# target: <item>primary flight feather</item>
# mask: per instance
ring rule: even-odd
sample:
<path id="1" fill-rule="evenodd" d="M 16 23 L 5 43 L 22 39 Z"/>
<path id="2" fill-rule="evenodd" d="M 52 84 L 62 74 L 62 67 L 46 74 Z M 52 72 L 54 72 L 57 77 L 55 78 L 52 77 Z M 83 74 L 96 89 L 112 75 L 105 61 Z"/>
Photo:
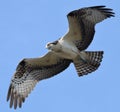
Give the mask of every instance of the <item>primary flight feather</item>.
<path id="1" fill-rule="evenodd" d="M 18 65 L 16 69 L 16 71 L 11 80 L 11 82 L 8 90 L 7 101 L 10 100 L 10 106 L 11 108 L 14 104 L 14 107 L 16 110 L 17 106 L 21 107 L 23 102 L 25 101 L 25 99 L 28 95 L 33 89 L 37 83 L 38 82 L 43 79 L 49 78 L 65 70 L 72 63 L 74 64 L 78 74 L 80 76 L 86 75 L 94 71 L 99 67 L 103 57 L 103 51 L 85 51 L 85 49 L 89 46 L 93 39 L 95 31 L 95 25 L 103 20 L 114 16 L 114 12 L 111 11 L 113 10 L 104 6 L 94 6 L 92 7 L 88 7 L 75 10 L 71 12 L 67 15 L 69 26 L 69 30 L 66 35 L 62 37 L 58 40 L 47 44 L 46 48 L 50 50 L 47 54 L 42 57 L 37 58 L 33 58 L 23 59 Z"/>

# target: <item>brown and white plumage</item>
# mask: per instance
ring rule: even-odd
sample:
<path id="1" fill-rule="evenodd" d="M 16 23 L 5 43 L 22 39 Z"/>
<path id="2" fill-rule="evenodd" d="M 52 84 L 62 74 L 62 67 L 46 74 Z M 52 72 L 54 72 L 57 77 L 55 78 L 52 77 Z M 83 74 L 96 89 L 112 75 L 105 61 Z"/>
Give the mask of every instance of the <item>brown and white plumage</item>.
<path id="1" fill-rule="evenodd" d="M 69 24 L 69 32 L 68 32 L 66 37 L 63 39 L 65 39 L 75 42 L 75 43 L 77 47 L 80 51 L 83 50 L 85 50 L 89 45 L 93 39 L 95 31 L 95 27 L 96 23 L 98 23 L 102 21 L 107 18 L 109 18 L 113 16 L 114 16 L 114 14 L 110 8 L 105 8 L 105 6 L 95 6 L 91 7 L 88 7 L 77 10 L 71 12 L 67 15 Z"/>
<path id="2" fill-rule="evenodd" d="M 17 104 L 20 108 L 22 106 L 22 102 L 24 102 L 26 97 L 28 96 L 28 95 L 33 89 L 37 83 L 39 81 L 43 79 L 49 78 L 61 72 L 66 69 L 69 65 L 71 61 L 69 60 L 60 58 L 57 56 L 52 52 L 48 52 L 45 56 L 39 58 L 27 59 L 23 59 L 19 64 L 17 67 L 16 71 L 13 77 L 12 78 L 10 86 L 8 92 L 7 100 L 11 99 L 10 100 L 10 106 L 11 108 L 13 104 L 15 109 L 17 106 Z"/>
<path id="3" fill-rule="evenodd" d="M 103 57 L 103 51 L 97 51 L 93 52 L 89 51 L 84 51 L 89 45 L 93 39 L 93 38 L 95 31 L 95 24 L 107 18 L 114 16 L 114 14 L 111 9 L 107 8 L 104 7 L 106 6 L 94 6 L 96 7 L 92 7 L 84 8 L 70 12 L 67 16 L 69 25 L 69 30 L 65 36 L 54 42 L 50 43 L 49 43 L 45 46 L 51 51 L 42 57 L 38 58 L 34 58 L 26 59 L 22 60 L 18 65 L 16 71 L 11 80 L 11 83 L 9 88 L 7 97 L 7 101 L 10 100 L 10 106 L 11 108 L 14 104 L 14 108 L 17 108 L 17 106 L 21 107 L 23 102 L 25 101 L 25 99 L 39 81 L 43 79 L 49 78 L 63 71 L 72 63 L 74 64 L 76 69 L 79 76 L 86 75 L 94 71 L 99 67 Z"/>

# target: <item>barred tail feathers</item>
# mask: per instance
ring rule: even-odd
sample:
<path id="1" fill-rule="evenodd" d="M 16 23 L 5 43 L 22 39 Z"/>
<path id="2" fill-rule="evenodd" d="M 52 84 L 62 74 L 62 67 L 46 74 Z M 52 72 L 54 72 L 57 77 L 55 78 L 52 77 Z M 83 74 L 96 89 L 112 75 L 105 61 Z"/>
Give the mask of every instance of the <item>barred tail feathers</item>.
<path id="1" fill-rule="evenodd" d="M 93 72 L 98 69 L 99 65 L 100 67 L 100 62 L 102 61 L 103 55 L 103 51 L 92 51 L 94 52 L 88 51 L 84 51 L 84 55 L 82 57 L 81 55 L 82 59 L 80 58 L 81 57 L 77 58 L 74 60 L 73 61 L 75 67 L 79 76 L 87 75 L 89 73 Z"/>

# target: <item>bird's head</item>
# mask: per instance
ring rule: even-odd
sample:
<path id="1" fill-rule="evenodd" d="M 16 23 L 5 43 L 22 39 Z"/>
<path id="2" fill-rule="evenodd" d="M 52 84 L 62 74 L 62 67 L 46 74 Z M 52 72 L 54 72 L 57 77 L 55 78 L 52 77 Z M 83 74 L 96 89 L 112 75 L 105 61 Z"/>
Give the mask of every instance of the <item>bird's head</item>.
<path id="1" fill-rule="evenodd" d="M 55 42 L 48 43 L 46 46 L 47 49 L 50 50 L 54 51 L 58 51 L 59 48 L 60 50 L 59 44 L 58 46 L 58 41 L 53 41 Z"/>

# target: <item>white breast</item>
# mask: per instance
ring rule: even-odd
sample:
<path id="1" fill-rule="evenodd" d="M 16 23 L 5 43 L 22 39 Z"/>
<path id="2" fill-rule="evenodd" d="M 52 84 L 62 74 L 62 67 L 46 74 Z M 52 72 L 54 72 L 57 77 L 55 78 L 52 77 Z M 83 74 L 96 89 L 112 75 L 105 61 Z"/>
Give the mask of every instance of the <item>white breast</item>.
<path id="1" fill-rule="evenodd" d="M 60 53 L 58 54 L 61 56 L 68 59 L 72 59 L 76 57 L 77 56 L 79 52 L 77 48 L 74 44 L 75 43 L 70 42 L 66 40 L 61 39 L 60 38 L 59 43 L 62 47 L 62 49 Z"/>

